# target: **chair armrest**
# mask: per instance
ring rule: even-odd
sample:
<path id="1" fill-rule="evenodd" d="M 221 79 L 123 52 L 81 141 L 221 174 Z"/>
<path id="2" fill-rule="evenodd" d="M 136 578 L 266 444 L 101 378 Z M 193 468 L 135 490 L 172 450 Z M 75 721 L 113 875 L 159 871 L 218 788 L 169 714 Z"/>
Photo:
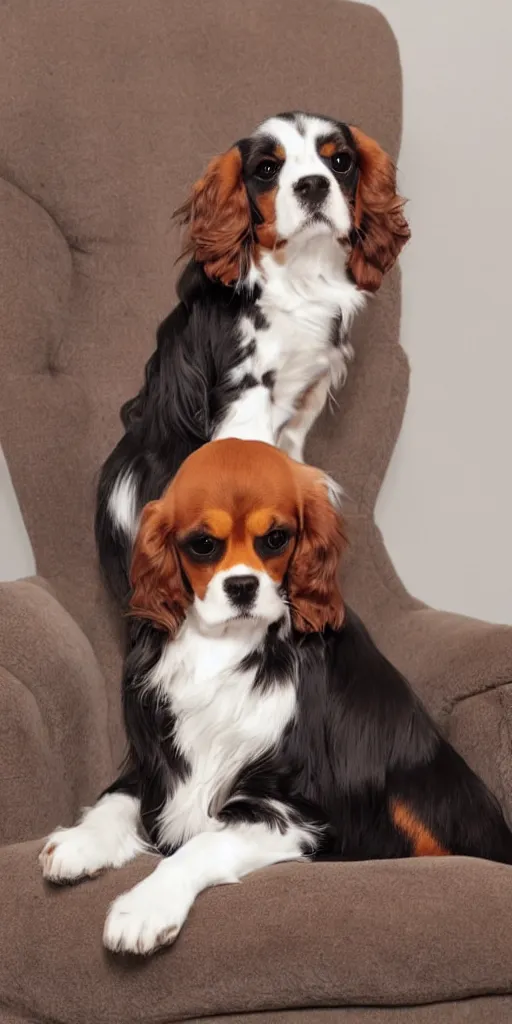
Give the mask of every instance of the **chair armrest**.
<path id="1" fill-rule="evenodd" d="M 371 624 L 370 628 L 376 641 L 384 653 L 407 677 L 437 720 L 446 719 L 459 702 L 512 681 L 512 626 L 494 624 L 418 605 L 397 611 L 395 604 L 392 612 L 376 630 Z"/>
<path id="2" fill-rule="evenodd" d="M 477 773 L 483 778 L 500 801 L 512 824 L 512 627 L 494 624 L 432 609 L 419 605 L 390 616 L 373 634 L 385 654 L 406 676 L 443 729 L 444 733 Z"/>
<path id="3" fill-rule="evenodd" d="M 41 835 L 57 825 L 71 823 L 81 806 L 91 801 L 111 779 L 113 772 L 107 726 L 107 701 L 104 680 L 90 643 L 72 618 L 60 605 L 45 582 L 35 579 L 0 584 L 0 843 L 10 843 Z"/>

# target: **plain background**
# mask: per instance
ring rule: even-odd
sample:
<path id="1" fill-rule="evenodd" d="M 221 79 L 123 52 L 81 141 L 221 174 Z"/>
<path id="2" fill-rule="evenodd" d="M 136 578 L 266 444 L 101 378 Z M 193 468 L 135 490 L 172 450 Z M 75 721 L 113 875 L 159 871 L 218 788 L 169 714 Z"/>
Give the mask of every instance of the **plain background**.
<path id="1" fill-rule="evenodd" d="M 510 40 L 512 33 L 512 7 L 500 0 L 378 0 L 375 4 L 387 17 L 398 39 L 404 71 L 404 133 L 400 165 L 400 185 L 410 200 L 408 212 L 414 238 L 402 256 L 404 295 L 402 341 L 411 362 L 411 388 L 404 426 L 377 507 L 377 519 L 395 566 L 410 591 L 430 604 L 496 621 L 512 622 L 512 400 L 511 276 L 512 192 L 510 181 L 512 158 Z M 33 558 L 5 464 L 0 456 L 0 578 L 11 579 L 34 572 Z"/>
<path id="2" fill-rule="evenodd" d="M 409 589 L 428 603 L 495 621 L 512 622 L 512 333 L 511 329 L 512 267 L 511 115 L 512 95 L 512 7 L 503 0 L 379 0 L 375 4 L 388 19 L 399 42 L 404 75 L 404 134 L 400 160 L 401 186 L 410 200 L 408 211 L 414 237 L 402 258 L 404 290 L 402 340 L 411 364 L 410 396 L 403 428 L 377 507 L 377 519 L 397 570 Z"/>

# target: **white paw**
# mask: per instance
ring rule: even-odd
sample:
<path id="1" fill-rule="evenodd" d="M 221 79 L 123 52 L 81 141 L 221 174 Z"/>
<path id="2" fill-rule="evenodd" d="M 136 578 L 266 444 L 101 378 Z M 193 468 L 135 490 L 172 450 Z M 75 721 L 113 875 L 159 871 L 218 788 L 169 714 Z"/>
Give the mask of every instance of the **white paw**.
<path id="1" fill-rule="evenodd" d="M 98 836 L 82 825 L 78 825 L 72 828 L 57 830 L 49 836 L 39 856 L 39 862 L 41 866 L 44 878 L 55 883 L 65 884 L 96 875 L 111 865 L 98 841 Z"/>
<path id="2" fill-rule="evenodd" d="M 178 935 L 193 901 L 193 897 L 189 888 L 184 884 L 174 887 L 162 886 L 155 881 L 158 870 L 130 890 L 116 899 L 111 906 L 105 924 L 103 936 L 104 945 L 111 951 L 120 953 L 149 954 L 161 947 L 172 944 Z"/>

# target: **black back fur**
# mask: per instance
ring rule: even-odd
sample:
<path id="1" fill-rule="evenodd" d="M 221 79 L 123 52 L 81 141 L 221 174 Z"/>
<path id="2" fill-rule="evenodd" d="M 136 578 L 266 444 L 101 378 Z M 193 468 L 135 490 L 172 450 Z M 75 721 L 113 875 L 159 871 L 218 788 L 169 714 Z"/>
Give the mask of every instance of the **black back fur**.
<path id="1" fill-rule="evenodd" d="M 139 393 L 123 405 L 121 412 L 124 435 L 102 467 L 98 489 L 95 526 L 96 540 L 102 569 L 110 589 L 123 606 L 129 597 L 129 568 L 131 556 L 131 538 L 116 525 L 109 513 L 108 504 L 115 482 L 130 470 L 137 490 L 136 498 L 137 512 L 149 501 L 159 498 L 187 456 L 210 439 L 224 411 L 234 399 L 239 389 L 231 383 L 231 372 L 245 356 L 237 325 L 243 312 L 255 318 L 259 313 L 254 304 L 258 296 L 258 289 L 241 293 L 210 280 L 199 265 L 192 261 L 185 268 L 178 286 L 179 303 L 158 328 L 156 349 L 146 365 L 144 383 Z"/>
<path id="2" fill-rule="evenodd" d="M 253 669 L 260 659 L 254 685 L 264 690 L 270 678 L 277 681 L 297 664 L 297 720 L 284 734 L 277 749 L 242 768 L 215 814 L 226 822 L 264 820 L 271 827 L 284 829 L 287 821 L 303 822 L 322 833 L 315 857 L 354 860 L 408 857 L 417 852 L 409 835 L 398 828 L 393 816 L 393 806 L 405 806 L 445 852 L 512 863 L 512 836 L 499 805 L 484 784 L 444 738 L 405 679 L 378 650 L 358 617 L 348 609 L 344 625 L 340 631 L 282 637 L 271 631 L 264 649 L 249 655 Z M 130 746 L 126 772 L 110 791 L 121 788 L 141 797 L 143 821 L 151 838 L 155 838 L 155 820 L 166 798 L 189 768 L 174 746 L 172 716 L 142 684 L 162 652 L 165 635 L 148 623 L 133 623 L 132 649 L 127 660 L 123 686 L 125 717 Z"/>

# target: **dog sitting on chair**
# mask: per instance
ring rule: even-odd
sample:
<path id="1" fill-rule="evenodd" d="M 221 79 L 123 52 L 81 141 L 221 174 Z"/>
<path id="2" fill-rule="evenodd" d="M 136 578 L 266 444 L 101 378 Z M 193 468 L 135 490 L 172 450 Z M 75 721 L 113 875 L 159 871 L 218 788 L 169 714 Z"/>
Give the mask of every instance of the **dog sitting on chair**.
<path id="1" fill-rule="evenodd" d="M 213 160 L 178 214 L 187 231 L 185 252 L 190 258 L 178 286 L 179 304 L 157 330 L 157 347 L 146 366 L 145 383 L 137 396 L 125 403 L 121 413 L 125 434 L 103 466 L 97 500 L 96 535 L 101 564 L 110 589 L 123 605 L 128 599 L 132 544 L 142 506 L 160 496 L 187 455 L 209 440 L 230 436 L 267 441 L 301 460 L 306 434 L 323 408 L 329 391 L 344 379 L 351 350 L 348 333 L 355 314 L 363 307 L 367 295 L 376 292 L 410 236 L 392 162 L 378 144 L 357 128 L 326 118 L 296 112 L 269 118 L 250 136 Z"/>
<path id="2" fill-rule="evenodd" d="M 105 922 L 104 943 L 113 951 L 148 953 L 175 940 L 197 895 L 207 887 L 233 881 L 255 870 L 282 861 L 305 858 L 366 859 L 461 854 L 512 863 L 512 837 L 498 804 L 482 782 L 441 735 L 405 680 L 379 652 L 357 616 L 344 606 L 336 576 L 345 538 L 332 483 L 318 470 L 296 463 L 279 450 L 265 443 L 225 439 L 204 446 L 186 460 L 163 497 L 145 507 L 135 544 L 132 568 L 132 637 L 124 672 L 123 697 L 129 751 L 124 774 L 74 828 L 53 832 L 40 855 L 44 876 L 54 882 L 70 882 L 128 862 L 149 844 L 165 856 L 150 876 L 113 902 Z"/>

